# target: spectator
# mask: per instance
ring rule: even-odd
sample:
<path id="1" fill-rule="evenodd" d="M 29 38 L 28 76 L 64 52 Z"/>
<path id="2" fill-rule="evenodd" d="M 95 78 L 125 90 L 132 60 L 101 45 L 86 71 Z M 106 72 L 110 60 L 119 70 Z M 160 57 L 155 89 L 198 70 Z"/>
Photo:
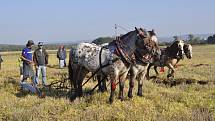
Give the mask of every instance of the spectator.
<path id="1" fill-rule="evenodd" d="M 32 64 L 33 65 L 32 50 L 31 50 L 34 44 L 35 43 L 31 40 L 28 40 L 28 41 L 25 48 L 22 50 L 22 55 L 21 57 L 23 61 L 23 77 L 22 82 L 28 81 L 27 80 L 27 78 L 31 78 L 33 82 L 34 78 L 34 73 L 33 68 Z"/>
<path id="2" fill-rule="evenodd" d="M 63 49 L 65 58 L 64 61 L 64 67 L 66 67 L 67 66 L 66 61 L 66 57 L 67 57 L 66 53 L 66 49 L 64 45 Z"/>
<path id="3" fill-rule="evenodd" d="M 59 68 L 62 68 L 66 66 L 65 63 L 66 65 L 66 50 L 64 46 L 62 45 L 61 45 L 57 52 L 57 57 L 59 60 Z"/>
<path id="4" fill-rule="evenodd" d="M 42 77 L 42 85 L 45 86 L 46 86 L 46 66 L 48 63 L 48 54 L 45 49 L 44 50 L 43 43 L 41 42 L 38 43 L 38 48 L 36 49 L 34 53 L 33 60 L 35 65 L 36 71 L 36 76 L 35 83 L 36 85 L 39 84 L 39 77 L 41 71 Z"/>
<path id="5" fill-rule="evenodd" d="M 0 71 L 1 69 L 1 64 L 3 61 L 1 54 L 0 56 Z"/>
<path id="6" fill-rule="evenodd" d="M 18 59 L 18 64 L 20 72 L 20 80 L 24 79 L 23 78 L 23 63 L 21 55 Z"/>

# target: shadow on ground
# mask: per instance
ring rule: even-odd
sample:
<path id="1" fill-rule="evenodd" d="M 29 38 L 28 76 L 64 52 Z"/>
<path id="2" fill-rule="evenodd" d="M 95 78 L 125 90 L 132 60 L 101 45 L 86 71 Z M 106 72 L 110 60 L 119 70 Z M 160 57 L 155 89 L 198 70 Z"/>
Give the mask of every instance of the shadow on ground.
<path id="1" fill-rule="evenodd" d="M 214 84 L 215 86 L 215 81 L 203 80 L 199 80 L 187 78 L 181 78 L 173 79 L 175 78 L 164 79 L 160 78 L 153 76 L 155 77 L 151 77 L 152 81 L 158 84 L 162 84 L 170 86 L 170 87 L 179 85 L 184 84 L 189 85 L 194 84 L 205 85 L 209 84 L 207 85 Z"/>

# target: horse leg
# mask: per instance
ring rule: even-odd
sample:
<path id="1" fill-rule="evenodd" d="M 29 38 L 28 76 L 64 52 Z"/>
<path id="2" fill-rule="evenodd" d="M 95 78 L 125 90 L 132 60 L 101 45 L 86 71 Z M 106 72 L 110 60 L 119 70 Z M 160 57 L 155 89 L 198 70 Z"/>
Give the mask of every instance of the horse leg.
<path id="1" fill-rule="evenodd" d="M 130 71 L 130 75 L 129 86 L 128 97 L 131 98 L 133 97 L 133 91 L 132 93 L 134 85 L 135 78 L 136 80 L 137 73 L 138 72 L 134 71 L 134 67 L 131 67 Z"/>
<path id="2" fill-rule="evenodd" d="M 103 77 L 101 82 L 102 88 L 103 89 L 100 91 L 105 92 L 107 91 L 106 80 L 108 78 Z"/>
<path id="3" fill-rule="evenodd" d="M 120 98 L 122 102 L 124 99 L 124 88 L 125 82 L 128 72 L 124 72 L 120 77 L 119 80 L 120 78 L 119 82 L 120 80 L 119 85 L 120 89 L 119 87 L 120 90 L 119 91 L 119 100 Z"/>
<path id="4" fill-rule="evenodd" d="M 142 89 L 144 78 L 145 80 L 145 76 L 147 71 L 148 66 L 149 65 L 145 66 L 144 70 L 138 75 L 138 90 L 137 95 L 139 96 L 143 96 L 143 93 L 142 95 L 143 91 Z"/>
<path id="5" fill-rule="evenodd" d="M 170 64 L 167 64 L 168 69 L 169 67 L 169 71 L 167 77 L 167 78 L 174 77 L 174 74 L 175 70 L 173 65 L 169 63 Z"/>
<path id="6" fill-rule="evenodd" d="M 70 100 L 72 101 L 75 100 L 78 95 L 77 94 L 78 86 L 79 78 L 80 66 L 79 66 L 75 64 L 71 64 L 70 66 L 69 64 L 69 75 L 70 73 L 69 77 L 71 85 L 73 88 L 71 88 Z"/>
<path id="7" fill-rule="evenodd" d="M 101 92 L 102 92 L 102 87 L 103 89 L 102 84 L 102 76 L 101 75 L 97 75 L 98 85 L 98 89 L 99 87 L 98 91 Z"/>
<path id="8" fill-rule="evenodd" d="M 149 79 L 150 81 L 150 77 L 149 73 L 150 69 L 153 65 L 154 64 L 150 63 L 147 69 L 146 77 L 148 81 Z"/>
<path id="9" fill-rule="evenodd" d="M 141 79 L 138 79 L 138 90 L 137 95 L 141 97 L 142 95 L 142 89 L 143 83 Z"/>
<path id="10" fill-rule="evenodd" d="M 112 79 L 111 82 L 111 91 L 109 101 L 111 103 L 113 103 L 114 99 L 115 92 L 116 86 L 116 79 Z"/>
<path id="11" fill-rule="evenodd" d="M 78 95 L 79 97 L 83 96 L 83 91 L 82 86 L 83 80 L 84 80 L 86 76 L 89 72 L 85 67 L 81 67 L 80 73 L 78 74 L 80 74 L 79 77 L 80 77 L 78 83 L 79 81 L 78 85 L 78 89 L 77 92 L 78 90 Z"/>
<path id="12" fill-rule="evenodd" d="M 100 92 L 104 92 L 107 91 L 106 82 L 106 78 L 105 77 L 101 75 L 97 75 L 97 76 L 99 87 L 98 91 Z"/>
<path id="13" fill-rule="evenodd" d="M 110 84 L 111 82 L 111 90 L 109 100 L 110 103 L 112 104 L 114 100 L 115 91 L 116 87 L 116 82 L 118 75 L 117 77 L 117 73 L 116 75 L 112 70 L 110 76 L 110 82 L 111 80 Z"/>
<path id="14" fill-rule="evenodd" d="M 159 76 L 159 72 L 157 70 L 157 66 L 154 66 L 154 69 L 156 73 L 156 76 Z"/>
<path id="15" fill-rule="evenodd" d="M 104 79 L 103 84 L 104 88 L 104 92 L 107 92 L 107 86 L 106 82 L 108 81 L 108 78 L 102 78 Z"/>

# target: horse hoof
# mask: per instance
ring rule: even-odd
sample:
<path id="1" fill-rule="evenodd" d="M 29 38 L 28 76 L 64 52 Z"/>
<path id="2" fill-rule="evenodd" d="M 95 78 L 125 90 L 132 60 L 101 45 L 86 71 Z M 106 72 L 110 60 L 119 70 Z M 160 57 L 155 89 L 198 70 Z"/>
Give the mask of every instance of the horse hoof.
<path id="1" fill-rule="evenodd" d="M 168 74 L 167 77 L 168 78 L 172 77 L 172 75 L 170 74 Z"/>
<path id="2" fill-rule="evenodd" d="M 109 103 L 112 104 L 113 102 L 113 98 L 109 98 Z"/>
<path id="3" fill-rule="evenodd" d="M 122 98 L 121 97 L 121 101 L 124 101 L 126 99 Z"/>
<path id="4" fill-rule="evenodd" d="M 133 98 L 132 92 L 131 94 L 129 91 L 128 96 L 129 98 Z"/>
<path id="5" fill-rule="evenodd" d="M 72 103 L 76 98 L 76 96 L 70 96 L 70 98 L 69 98 Z"/>
<path id="6" fill-rule="evenodd" d="M 137 93 L 137 94 L 139 97 L 143 97 L 143 94 L 141 93 Z"/>

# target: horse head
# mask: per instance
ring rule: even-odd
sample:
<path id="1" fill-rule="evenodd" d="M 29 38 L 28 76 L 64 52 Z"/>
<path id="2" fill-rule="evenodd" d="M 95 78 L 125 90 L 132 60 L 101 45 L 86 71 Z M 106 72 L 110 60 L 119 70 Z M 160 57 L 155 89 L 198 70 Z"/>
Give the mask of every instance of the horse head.
<path id="1" fill-rule="evenodd" d="M 183 59 L 184 51 L 183 46 L 184 48 L 184 41 L 183 40 L 179 40 L 178 43 L 178 49 L 179 53 L 178 54 L 181 59 Z"/>
<path id="2" fill-rule="evenodd" d="M 148 32 L 151 37 L 151 40 L 157 43 L 158 43 L 158 40 L 155 32 L 153 28 L 150 32 L 149 30 Z"/>
<path id="3" fill-rule="evenodd" d="M 184 52 L 187 58 L 190 59 L 192 58 L 192 48 L 191 44 L 185 44 L 184 47 Z"/>
<path id="4" fill-rule="evenodd" d="M 118 46 L 131 57 L 136 49 L 138 48 L 142 49 L 151 48 L 149 45 L 149 43 L 151 43 L 150 37 L 149 33 L 145 30 L 141 28 L 136 28 L 136 26 L 134 31 L 131 31 L 124 35 L 119 37 L 115 42 L 119 44 Z"/>
<path id="5" fill-rule="evenodd" d="M 157 59 L 158 58 L 160 58 L 161 53 L 160 49 L 158 45 L 158 42 L 157 37 L 154 31 L 155 30 L 149 31 L 145 31 L 144 29 L 140 28 L 140 30 L 146 32 L 145 34 L 146 36 L 144 37 L 147 37 L 147 43 L 145 43 L 145 48 L 143 49 L 141 48 L 140 50 L 140 48 L 136 50 L 139 56 L 140 57 L 141 57 L 148 62 L 149 61 L 151 62 Z"/>
<path id="6" fill-rule="evenodd" d="M 177 40 L 171 45 L 169 45 L 171 46 L 167 48 L 169 52 L 170 54 L 171 52 L 171 56 L 176 56 L 180 58 L 181 59 L 183 59 L 184 51 L 184 41 L 182 40 Z"/>

